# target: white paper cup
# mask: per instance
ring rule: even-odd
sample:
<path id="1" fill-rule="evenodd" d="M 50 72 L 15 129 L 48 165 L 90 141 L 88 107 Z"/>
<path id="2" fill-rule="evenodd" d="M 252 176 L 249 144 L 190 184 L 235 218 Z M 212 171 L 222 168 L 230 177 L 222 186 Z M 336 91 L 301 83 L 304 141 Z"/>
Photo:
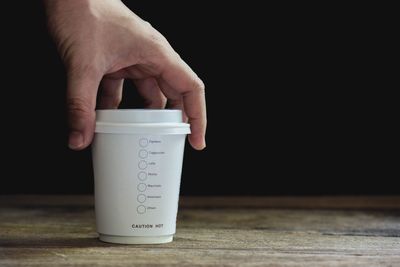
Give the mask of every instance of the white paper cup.
<path id="1" fill-rule="evenodd" d="M 183 156 L 186 135 L 190 132 L 189 124 L 182 122 L 182 112 L 178 110 L 145 110 L 97 110 L 96 115 L 96 129 L 92 148 L 95 183 L 95 201 L 96 223 L 100 240 L 113 243 L 132 244 L 150 244 L 171 242 L 176 229 L 176 223 Z"/>

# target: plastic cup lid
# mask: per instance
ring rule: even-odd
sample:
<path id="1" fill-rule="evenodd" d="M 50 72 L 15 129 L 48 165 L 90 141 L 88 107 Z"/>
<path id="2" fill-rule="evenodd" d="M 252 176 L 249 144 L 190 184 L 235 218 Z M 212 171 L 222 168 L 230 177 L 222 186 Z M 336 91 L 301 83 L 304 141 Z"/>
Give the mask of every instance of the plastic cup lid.
<path id="1" fill-rule="evenodd" d="M 96 110 L 96 120 L 99 122 L 122 123 L 182 123 L 182 110 L 153 109 L 111 109 L 107 110 Z"/>
<path id="2" fill-rule="evenodd" d="M 190 125 L 186 123 L 183 123 L 181 110 L 156 109 L 110 109 L 106 110 L 96 110 L 96 128 L 95 132 L 102 133 L 156 133 L 163 134 L 186 134 L 190 133 Z"/>

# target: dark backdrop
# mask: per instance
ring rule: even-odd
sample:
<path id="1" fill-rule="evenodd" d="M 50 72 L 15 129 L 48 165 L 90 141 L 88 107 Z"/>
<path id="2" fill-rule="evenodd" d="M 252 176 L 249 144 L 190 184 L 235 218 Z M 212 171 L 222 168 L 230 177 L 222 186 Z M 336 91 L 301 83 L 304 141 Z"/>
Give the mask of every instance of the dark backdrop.
<path id="1" fill-rule="evenodd" d="M 206 151 L 197 152 L 186 146 L 182 185 L 182 194 L 259 194 L 387 194 L 400 193 L 400 189 L 395 185 L 398 178 L 398 121 L 396 100 L 389 90 L 398 89 L 387 81 L 397 75 L 391 67 L 392 35 L 389 29 L 391 17 L 381 16 L 380 11 L 363 6 L 308 6 L 285 3 L 278 6 L 269 4 L 258 6 L 255 1 L 233 1 L 228 4 L 199 1 L 125 1 L 132 9 L 166 36 L 172 45 L 206 83 L 209 126 Z M 65 89 L 64 70 L 45 28 L 44 15 L 39 1 L 16 1 L 13 5 L 2 10 L 13 15 L 2 23 L 3 84 L 2 89 L 2 143 L 3 169 L 0 182 L 0 193 L 88 193 L 93 191 L 93 182 L 90 149 L 80 152 L 68 151 L 64 101 Z M 133 87 L 127 82 L 122 107 L 140 107 L 140 100 Z"/>

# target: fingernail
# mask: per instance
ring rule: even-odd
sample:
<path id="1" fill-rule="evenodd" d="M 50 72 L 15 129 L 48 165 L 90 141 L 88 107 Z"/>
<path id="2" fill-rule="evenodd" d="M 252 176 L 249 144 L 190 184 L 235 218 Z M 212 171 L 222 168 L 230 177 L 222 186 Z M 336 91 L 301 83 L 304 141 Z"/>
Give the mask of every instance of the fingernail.
<path id="1" fill-rule="evenodd" d="M 69 138 L 69 148 L 75 150 L 76 150 L 80 148 L 84 145 L 83 135 L 79 132 L 78 131 L 74 131 L 70 133 Z"/>

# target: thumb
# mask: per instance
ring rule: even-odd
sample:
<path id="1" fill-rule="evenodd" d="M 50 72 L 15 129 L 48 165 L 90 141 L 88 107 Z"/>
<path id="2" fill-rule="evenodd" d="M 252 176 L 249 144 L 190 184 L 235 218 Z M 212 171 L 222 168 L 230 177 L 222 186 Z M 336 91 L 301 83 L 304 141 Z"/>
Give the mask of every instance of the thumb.
<path id="1" fill-rule="evenodd" d="M 85 148 L 92 142 L 95 126 L 95 114 L 96 98 L 101 76 L 96 74 L 88 74 L 82 72 L 78 74 L 74 72 L 68 72 L 67 99 L 67 109 L 69 129 L 69 147 L 74 150 L 80 150 Z"/>

